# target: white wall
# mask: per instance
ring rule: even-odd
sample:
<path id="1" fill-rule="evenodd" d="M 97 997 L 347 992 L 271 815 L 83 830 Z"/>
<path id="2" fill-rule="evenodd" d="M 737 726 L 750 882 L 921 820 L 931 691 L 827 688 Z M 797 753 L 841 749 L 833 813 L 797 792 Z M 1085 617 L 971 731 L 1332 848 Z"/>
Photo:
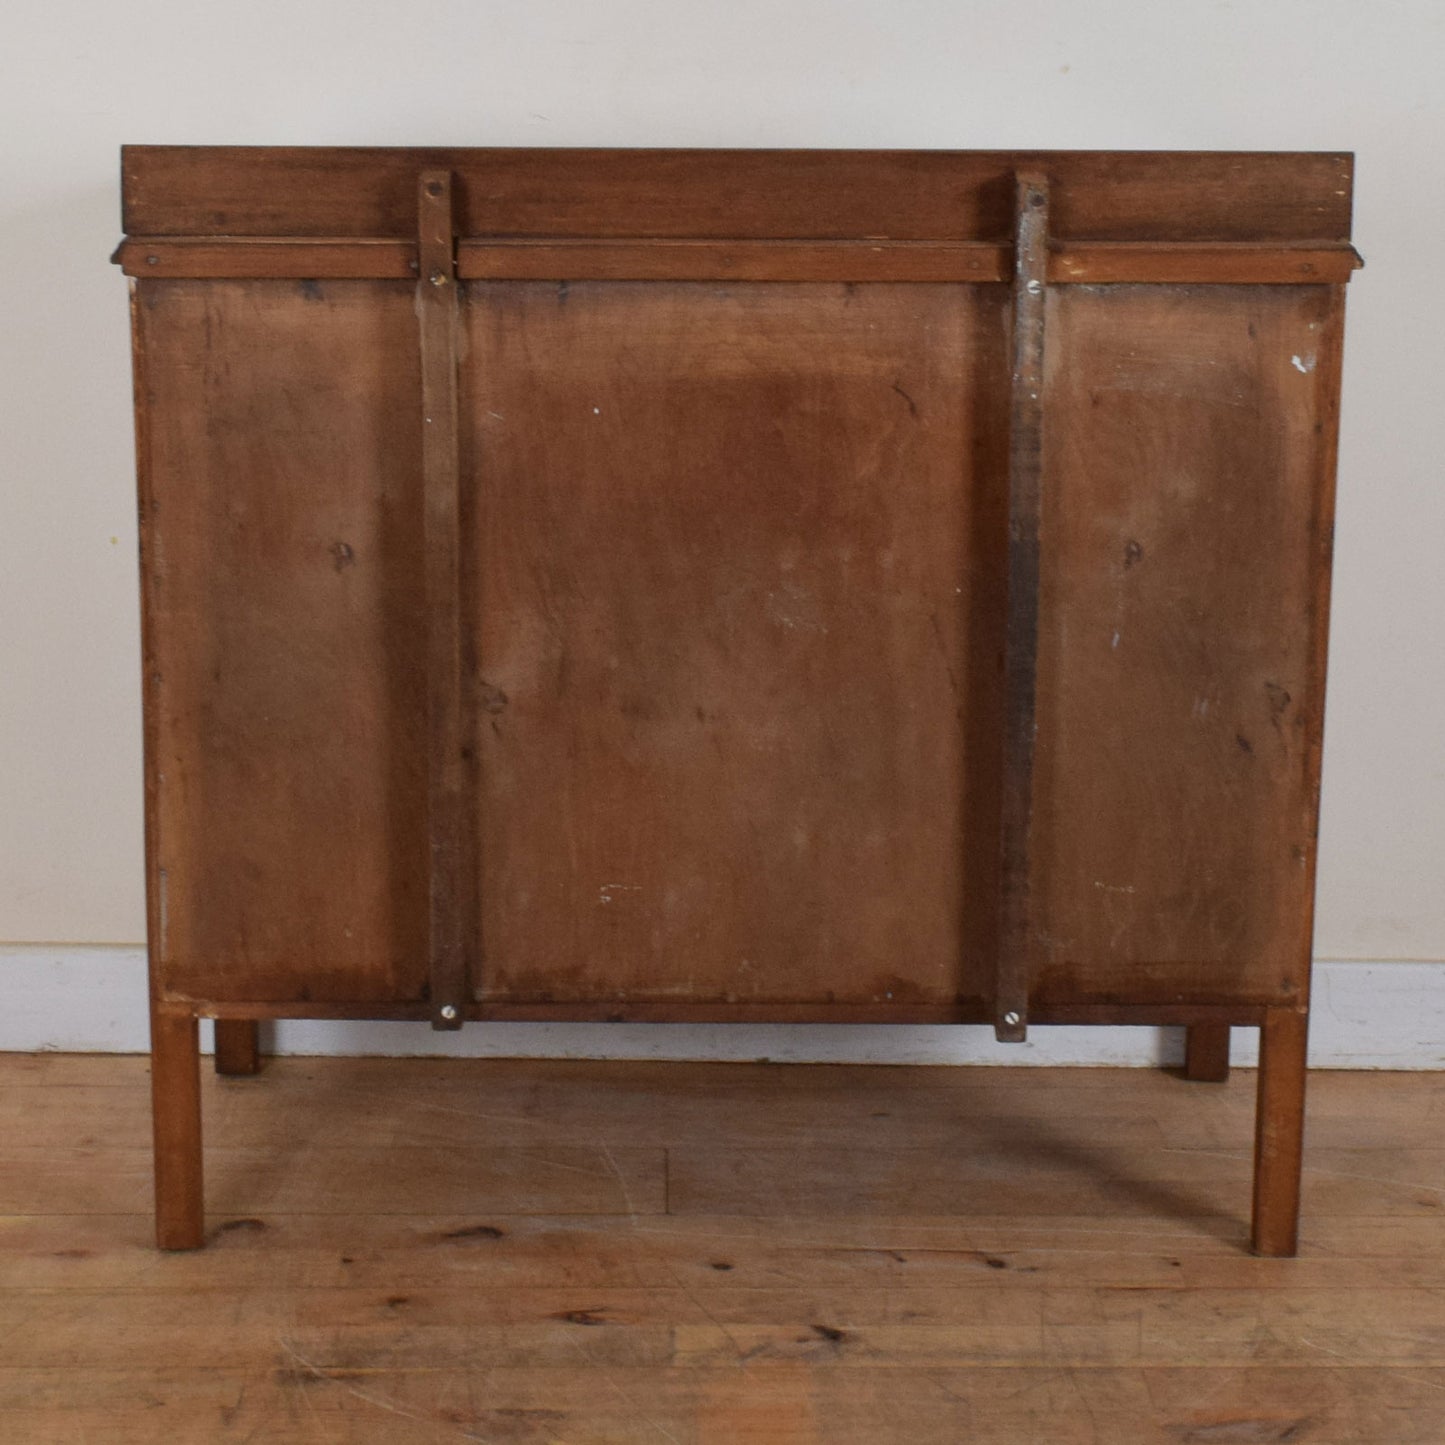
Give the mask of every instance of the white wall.
<path id="1" fill-rule="evenodd" d="M 1370 266 L 1351 283 L 1317 946 L 1322 959 L 1417 962 L 1420 1014 L 1440 1006 L 1445 945 L 1445 762 L 1438 738 L 1445 697 L 1439 630 L 1445 614 L 1445 498 L 1439 254 L 1445 223 L 1444 7 L 1436 0 L 1095 0 L 896 0 L 830 4 L 817 0 L 416 0 L 406 7 L 363 0 L 261 0 L 205 7 L 169 0 L 11 0 L 0 16 L 0 810 L 0 941 L 131 945 L 143 936 L 135 534 L 124 282 L 105 257 L 118 237 L 117 149 L 120 142 L 1352 149 L 1358 153 L 1356 240 Z M 53 1020 L 31 1042 L 78 1046 L 93 1035 L 59 984 L 50 984 Z M 22 979 L 33 989 L 44 951 L 19 947 L 0 956 L 0 1011 Z M 132 952 L 109 953 L 119 978 Z"/>

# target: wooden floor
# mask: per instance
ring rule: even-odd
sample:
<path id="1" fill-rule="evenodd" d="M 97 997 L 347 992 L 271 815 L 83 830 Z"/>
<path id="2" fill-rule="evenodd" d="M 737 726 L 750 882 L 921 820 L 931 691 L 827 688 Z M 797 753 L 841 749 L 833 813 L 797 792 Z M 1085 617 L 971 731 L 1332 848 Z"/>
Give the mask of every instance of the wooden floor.
<path id="1" fill-rule="evenodd" d="M 479 1061 L 274 1060 L 258 1079 L 206 1080 L 209 1248 L 165 1257 L 151 1248 L 147 1061 L 133 1057 L 0 1054 L 0 1441 L 292 1445 L 483 1441 L 506 1445 L 955 1442 L 977 1445 L 1445 1443 L 1445 1075 L 1319 1074 L 1312 1076 L 1302 1257 L 1288 1262 L 1246 1254 L 1254 1075 L 1238 1071 L 1228 1085 L 1191 1084 L 1164 1072 Z"/>

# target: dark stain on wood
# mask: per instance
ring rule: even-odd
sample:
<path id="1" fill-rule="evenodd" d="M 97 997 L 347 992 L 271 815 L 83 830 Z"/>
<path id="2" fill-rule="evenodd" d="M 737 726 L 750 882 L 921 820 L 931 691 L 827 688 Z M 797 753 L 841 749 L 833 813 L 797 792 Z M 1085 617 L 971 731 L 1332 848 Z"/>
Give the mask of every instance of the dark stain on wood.
<path id="1" fill-rule="evenodd" d="M 894 382 L 891 389 L 900 396 L 906 404 L 912 417 L 916 419 L 919 415 L 919 409 L 913 397 L 898 382 Z"/>
<path id="2" fill-rule="evenodd" d="M 494 1240 L 506 1237 L 506 1231 L 498 1226 L 487 1224 L 476 1224 L 444 1232 L 438 1237 L 443 1240 L 470 1240 L 481 1239 Z"/>
<path id="3" fill-rule="evenodd" d="M 1167 1432 L 1183 1445 L 1287 1445 L 1291 1442 L 1308 1438 L 1307 1432 L 1317 1423 L 1313 1417 L 1292 1416 L 1287 1418 L 1248 1416 L 1240 1416 L 1211 1422 L 1166 1425 Z"/>

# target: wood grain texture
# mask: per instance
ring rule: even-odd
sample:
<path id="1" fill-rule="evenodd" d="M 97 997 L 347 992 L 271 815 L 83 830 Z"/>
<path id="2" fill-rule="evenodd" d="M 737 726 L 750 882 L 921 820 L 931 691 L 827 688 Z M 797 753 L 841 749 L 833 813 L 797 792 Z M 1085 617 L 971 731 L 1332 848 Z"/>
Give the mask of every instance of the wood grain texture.
<path id="1" fill-rule="evenodd" d="M 1185 1077 L 1195 1082 L 1223 1082 L 1228 1079 L 1230 1068 L 1230 1025 L 1207 1023 L 1191 1025 L 1186 1029 Z"/>
<path id="2" fill-rule="evenodd" d="M 137 282 L 136 342 L 145 401 L 140 439 L 142 582 L 145 613 L 152 964 L 158 992 L 256 1000 L 422 1000 L 426 981 L 425 684 L 420 391 L 414 285 L 401 282 L 196 282 Z"/>
<path id="3" fill-rule="evenodd" d="M 458 273 L 463 279 L 596 280 L 1001 282 L 1010 279 L 1013 261 L 1007 246 L 986 242 L 863 240 L 697 240 L 674 238 L 614 239 L 538 237 L 519 239 L 462 239 L 458 245 Z M 1046 272 L 1050 284 L 1151 283 L 1290 284 L 1346 280 L 1361 261 L 1349 244 L 1059 243 L 1047 257 Z M 210 278 L 410 278 L 419 268 L 416 246 L 400 241 L 311 237 L 141 237 L 125 240 L 112 258 L 130 276 Z"/>
<path id="4" fill-rule="evenodd" d="M 1291 1256 L 1297 1253 L 1306 1092 L 1308 1015 L 1304 1012 L 1271 1009 L 1261 1030 L 1256 1123 L 1252 1248 L 1260 1255 Z"/>
<path id="5" fill-rule="evenodd" d="M 993 1019 L 1002 1036 L 1020 1037 L 1025 1019 L 1265 1025 L 1255 1245 L 1292 1248 L 1303 1059 L 1287 1031 L 1307 1008 L 1343 287 L 1351 266 L 1347 155 L 269 150 L 142 148 L 125 152 L 126 268 L 134 271 L 146 682 L 148 916 L 159 1075 L 178 1080 L 194 1054 L 194 1014 L 470 1017 Z M 156 1094 L 163 1238 L 199 1230 L 199 1116 L 181 1088 Z M 718 1176 L 722 1155 L 663 1167 L 663 1200 L 722 1214 L 728 1181 L 769 1164 L 757 1150 Z M 1003 288 L 977 284 L 1007 259 L 1016 264 L 1016 345 L 1007 355 Z M 1016 171 L 1050 217 L 1008 239 Z M 400 1191 L 441 1187 L 420 1159 L 397 1182 Z M 894 1186 L 864 1169 L 847 1182 L 863 1201 Z M 364 1165 L 338 1155 L 329 1187 L 349 1189 Z M 267 279 L 224 279 L 237 257 L 255 261 Z M 466 259 L 492 278 L 457 280 L 458 236 Z M 1006 1207 L 1036 1207 L 1027 1178 Z"/>
<path id="6" fill-rule="evenodd" d="M 160 997 L 234 1015 L 381 1008 L 406 1016 L 427 1001 L 416 894 L 427 882 L 416 780 L 418 637 L 443 629 L 449 598 L 473 590 L 443 649 L 468 679 L 457 706 L 476 710 L 485 781 L 474 793 L 483 859 L 469 876 L 501 891 L 479 941 L 502 970 L 477 1001 L 495 1017 L 558 1009 L 586 1016 L 683 1017 L 689 1008 L 864 1010 L 853 1017 L 968 1019 L 991 1003 L 998 871 L 978 841 L 999 811 L 1002 303 L 982 286 L 468 282 L 460 480 L 442 489 L 466 547 L 425 601 L 420 492 L 444 445 L 422 460 L 421 354 L 398 281 L 141 281 L 137 319 L 151 753 L 153 938 Z M 1042 744 L 1049 876 L 1039 929 L 1041 1018 L 1112 1009 L 1250 1008 L 1305 1000 L 1338 360 L 1339 287 L 1073 287 L 1050 303 L 1068 358 L 1048 502 L 1065 521 L 1048 561 Z M 998 154 L 614 153 L 583 179 L 584 153 L 156 150 L 127 153 L 134 210 L 211 185 L 209 225 L 247 234 L 230 212 L 270 176 L 274 221 L 292 205 L 390 204 L 397 168 L 428 161 L 458 166 L 444 250 L 486 194 L 498 250 L 557 240 L 556 211 L 634 236 L 679 255 L 732 244 L 858 254 L 859 241 L 748 227 L 799 203 L 794 188 L 865 221 L 875 178 L 937 179 L 907 226 L 928 234 L 934 205 L 992 216 Z M 1058 233 L 1106 255 L 1119 244 L 1082 219 L 1109 197 L 1116 220 L 1144 197 L 1182 233 L 1225 256 L 1302 243 L 1259 218 L 1348 201 L 1344 157 L 1046 156 Z M 696 241 L 727 176 L 766 178 L 726 241 Z M 1228 180 L 1235 223 L 1260 202 L 1250 241 L 1215 238 L 1207 214 Z M 884 239 L 911 256 L 938 245 L 900 232 Z M 301 246 L 343 243 L 347 229 L 330 226 Z"/>
<path id="7" fill-rule="evenodd" d="M 256 279 L 272 277 L 302 279 L 414 279 L 418 271 L 417 241 L 285 237 L 127 238 L 111 258 L 130 276 L 141 278 Z"/>
<path id="8" fill-rule="evenodd" d="M 503 1003 L 705 1003 L 936 1004 L 984 996 L 990 967 L 997 835 L 998 621 L 1001 614 L 1003 434 L 983 421 L 1004 409 L 1003 294 L 978 288 L 472 283 L 467 290 L 462 449 L 479 476 L 473 566 L 481 577 L 477 615 L 484 1001 Z"/>
<path id="9" fill-rule="evenodd" d="M 1324 659 L 1321 597 L 1327 581 L 1339 368 L 1337 288 L 1075 288 L 1050 293 L 1050 410 L 1039 676 L 1035 898 L 1040 960 L 1035 1002 L 1159 998 L 1302 1003 L 1307 996 Z"/>
<path id="10" fill-rule="evenodd" d="M 1297 1261 L 1245 1253 L 1252 1078 L 1201 1091 L 1159 1071 L 958 1069 L 280 1058 L 260 1081 L 203 1080 L 215 1155 L 211 1248 L 156 1260 L 146 1218 L 147 1077 L 144 1059 L 0 1055 L 5 1154 L 0 1174 L 0 1437 L 21 1441 L 191 1442 L 429 1442 L 468 1435 L 501 1442 L 676 1440 L 691 1445 L 871 1445 L 878 1440 L 1181 1444 L 1290 1441 L 1292 1445 L 1436 1445 L 1445 1433 L 1444 1075 L 1315 1074 L 1304 1180 L 1309 1203 Z M 967 1215 L 910 1188 L 920 1156 L 971 1154 Z M 464 1196 L 473 1151 L 488 1144 L 507 1151 L 505 1190 Z M 1024 1191 L 1081 1202 L 1073 1212 L 1009 1212 Z M 424 1148 L 433 1161 L 408 1206 L 398 1184 Z M 723 1212 L 679 1212 L 678 1206 L 706 1180 Z M 440 1180 L 445 1209 L 424 1198 Z M 738 1169 L 761 1146 L 771 1157 Z"/>
<path id="11" fill-rule="evenodd" d="M 474 1000 L 465 1011 L 468 1019 L 481 1022 L 537 1021 L 668 1022 L 683 1016 L 694 1022 L 743 1023 L 828 1022 L 850 1024 L 977 1024 L 991 1022 L 991 1011 L 979 998 L 952 1003 L 926 1002 L 841 1003 L 741 1001 L 680 1003 L 675 999 L 618 999 L 614 997 L 555 1002 L 499 999 Z M 1263 1004 L 1055 1004 L 1032 1013 L 1031 1022 L 1043 1025 L 1119 1025 L 1149 1027 L 1188 1026 L 1198 1024 L 1259 1025 L 1267 1008 Z M 163 1010 L 215 1019 L 277 1019 L 282 1018 L 418 1020 L 430 1017 L 426 1003 L 228 1002 L 203 999 L 171 1000 L 158 1004 Z"/>
<path id="12" fill-rule="evenodd" d="M 247 1076 L 257 1074 L 261 1067 L 259 1047 L 259 1025 L 255 1020 L 237 1019 L 217 1019 L 214 1030 L 215 1044 L 214 1065 L 218 1074 L 233 1076 Z"/>
<path id="13" fill-rule="evenodd" d="M 161 1250 L 191 1250 L 203 1244 L 204 1225 L 201 1100 L 199 1076 L 198 1026 L 195 1020 L 152 1012 L 152 1097 L 155 1223 L 155 1241 Z"/>
<path id="14" fill-rule="evenodd" d="M 1054 191 L 1054 233 L 1064 241 L 1342 242 L 1348 241 L 1354 158 L 1342 153 L 668 150 L 126 146 L 121 157 L 124 231 L 133 236 L 277 236 L 413 238 L 415 175 L 426 169 L 448 169 L 458 178 L 458 233 L 464 236 L 688 237 L 702 239 L 861 239 L 1003 241 L 1012 233 L 1013 173 L 1031 169 L 1047 173 Z"/>
<path id="15" fill-rule="evenodd" d="M 451 173 L 425 170 L 418 180 L 419 270 L 416 301 L 420 352 L 426 623 L 428 993 L 433 1029 L 460 1029 L 474 955 L 475 919 L 471 903 L 474 881 L 471 816 L 474 778 L 466 707 L 468 651 L 462 592 L 462 512 L 458 404 L 458 306 L 455 267 L 455 203 Z"/>
<path id="16" fill-rule="evenodd" d="M 1003 628 L 1004 669 L 998 901 L 999 919 L 992 1001 L 996 1038 L 1019 1043 L 1026 1037 L 1034 947 L 1031 911 L 1031 891 L 1038 650 L 1043 447 L 1045 418 L 1045 372 L 1046 264 L 1049 230 L 1049 189 L 1045 175 L 1026 170 L 1016 177 L 1015 268 L 1012 290 L 1008 440 L 1008 511 L 1006 604 Z"/>

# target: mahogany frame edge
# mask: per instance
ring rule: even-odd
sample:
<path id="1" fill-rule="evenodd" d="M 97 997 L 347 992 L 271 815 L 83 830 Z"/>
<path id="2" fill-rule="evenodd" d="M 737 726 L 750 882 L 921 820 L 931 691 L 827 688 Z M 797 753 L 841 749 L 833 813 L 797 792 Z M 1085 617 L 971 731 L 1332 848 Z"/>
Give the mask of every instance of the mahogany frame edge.
<path id="1" fill-rule="evenodd" d="M 989 242 L 830 240 L 731 240 L 467 237 L 458 240 L 456 275 L 462 281 L 593 281 L 1009 283 L 1013 275 L 1013 247 Z M 1049 285 L 1154 284 L 1325 284 L 1345 282 L 1364 262 L 1351 244 L 1056 242 L 1050 248 L 1045 276 Z M 111 258 L 128 276 L 140 279 L 387 279 L 415 281 L 420 267 L 416 244 L 384 239 L 263 237 L 174 238 L 137 236 L 123 239 Z"/>
<path id="2" fill-rule="evenodd" d="M 907 1004 L 818 1004 L 809 1002 L 703 1003 L 680 1009 L 675 1001 L 481 1001 L 468 1002 L 461 1015 L 466 1022 L 715 1023 L 931 1024 L 992 1025 L 992 1010 L 983 1001 Z M 1307 1012 L 1303 1005 L 1252 1002 L 1182 1003 L 1167 1004 L 1079 1003 L 1031 1004 L 1029 1022 L 1044 1025 L 1128 1025 L 1161 1027 L 1200 1024 L 1256 1026 L 1271 1012 Z M 433 1011 L 426 1001 L 400 1003 L 323 1001 L 271 1002 L 183 999 L 172 996 L 155 998 L 154 1007 L 160 1015 L 211 1019 L 391 1021 L 428 1020 Z"/>
<path id="3" fill-rule="evenodd" d="M 604 148 L 600 147 L 352 147 L 124 145 L 120 150 L 123 229 L 133 235 L 412 236 L 411 195 L 417 170 L 448 169 L 458 178 L 460 234 L 511 232 L 524 235 L 829 237 L 1000 240 L 1008 235 L 1013 174 L 1022 169 L 1047 172 L 1058 196 L 1057 234 L 1071 240 L 1348 241 L 1353 199 L 1354 154 L 1346 151 L 1306 151 Z"/>

